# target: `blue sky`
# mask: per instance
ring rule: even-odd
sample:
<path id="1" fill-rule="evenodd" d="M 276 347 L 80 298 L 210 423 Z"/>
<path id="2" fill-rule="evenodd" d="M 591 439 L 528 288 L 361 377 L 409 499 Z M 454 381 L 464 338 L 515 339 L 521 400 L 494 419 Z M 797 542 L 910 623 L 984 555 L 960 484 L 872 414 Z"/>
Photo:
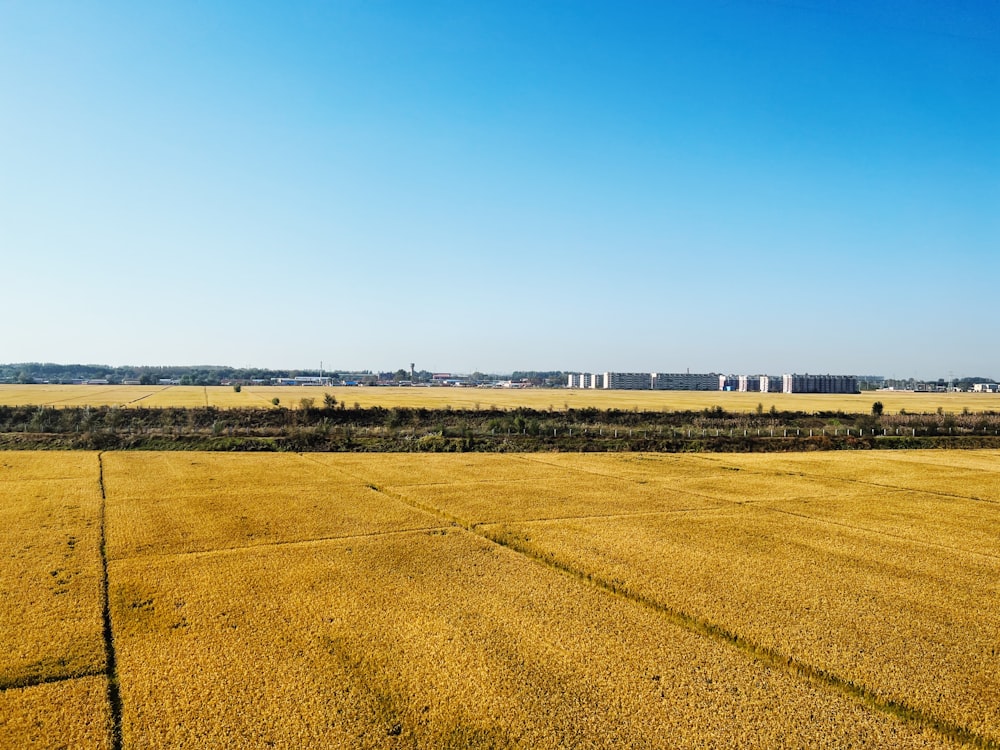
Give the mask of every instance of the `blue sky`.
<path id="1" fill-rule="evenodd" d="M 391 369 L 406 367 L 458 372 L 524 369 L 847 373 L 926 377 L 999 374 L 997 285 L 1000 280 L 1000 4 L 993 2 L 678 0 L 674 2 L 0 2 L 0 270 L 6 314 L 0 328 L 0 361 L 196 364 Z"/>

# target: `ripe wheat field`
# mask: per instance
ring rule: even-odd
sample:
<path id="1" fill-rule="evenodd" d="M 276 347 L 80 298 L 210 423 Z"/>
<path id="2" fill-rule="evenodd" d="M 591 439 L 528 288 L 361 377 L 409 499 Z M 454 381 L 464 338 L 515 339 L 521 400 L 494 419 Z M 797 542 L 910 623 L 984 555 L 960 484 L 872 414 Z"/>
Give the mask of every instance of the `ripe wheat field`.
<path id="1" fill-rule="evenodd" d="M 283 408 L 299 408 L 302 399 L 313 399 L 318 406 L 328 392 L 348 407 L 490 409 L 514 409 L 519 407 L 557 411 L 589 408 L 634 411 L 698 411 L 720 407 L 732 413 L 747 413 L 774 408 L 780 411 L 869 413 L 875 400 L 882 402 L 887 413 L 934 413 L 939 409 L 947 413 L 1000 411 L 1000 394 L 960 393 L 867 392 L 860 394 L 804 394 L 674 391 L 638 391 L 559 389 L 498 389 L 443 387 L 292 387 L 246 386 L 239 392 L 228 386 L 23 385 L 0 384 L 0 406 L 72 406 L 274 408 L 273 399 Z"/>
<path id="2" fill-rule="evenodd" d="M 15 747 L 150 748 L 205 747 L 271 748 L 854 747 L 1000 747 L 1000 451 L 900 451 L 889 453 L 762 454 L 252 454 L 124 452 L 0 452 L 0 540 L 6 559 L 0 573 L 0 745 Z"/>

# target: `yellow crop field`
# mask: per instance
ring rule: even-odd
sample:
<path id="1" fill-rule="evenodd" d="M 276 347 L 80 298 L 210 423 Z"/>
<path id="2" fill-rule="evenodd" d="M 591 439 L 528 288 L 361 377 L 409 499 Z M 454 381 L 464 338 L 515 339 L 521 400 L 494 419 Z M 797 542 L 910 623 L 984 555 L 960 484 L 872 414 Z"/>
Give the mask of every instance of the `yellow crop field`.
<path id="1" fill-rule="evenodd" d="M 97 479 L 98 462 L 96 453 L 22 453 L 0 452 L 0 547 L 4 558 L 0 573 L 0 686 L 20 686 L 90 674 L 103 674 L 105 663 L 101 614 L 101 575 L 99 525 L 100 494 Z"/>
<path id="2" fill-rule="evenodd" d="M 105 453 L 105 484 L 109 496 L 107 542 L 109 558 L 113 560 L 145 553 L 170 554 L 373 534 L 438 525 L 439 521 L 400 503 L 383 503 L 362 481 L 333 468 L 327 470 L 294 454 L 258 454 L 160 453 Z"/>
<path id="3" fill-rule="evenodd" d="M 0 747 L 21 749 L 38 748 L 76 748 L 91 750 L 104 750 L 111 747 L 110 718 L 106 678 L 101 675 L 0 691 Z"/>
<path id="4" fill-rule="evenodd" d="M 123 693 L 123 739 L 126 747 L 216 746 L 502 748 L 717 746 L 844 746 L 947 747 L 926 728 L 918 728 L 781 671 L 763 667 L 736 650 L 675 627 L 650 610 L 610 596 L 461 530 L 445 527 L 436 530 L 269 547 L 252 556 L 230 552 L 177 556 L 147 566 L 140 557 L 112 564 Z"/>
<path id="5" fill-rule="evenodd" d="M 107 696 L 106 662 L 102 628 L 102 566 L 100 556 L 100 501 L 98 459 L 95 453 L 22 453 L 0 452 L 0 588 L 0 746 L 14 748 L 110 748 L 110 714 Z"/>
<path id="6" fill-rule="evenodd" d="M 57 406 L 125 406 L 140 402 L 163 387 L 126 386 L 113 385 L 101 386 L 73 385 L 18 385 L 0 384 L 0 405 L 20 406 L 24 405 Z"/>
<path id="7" fill-rule="evenodd" d="M 247 386 L 237 392 L 230 386 L 150 386 L 22 385 L 0 384 L 0 405 L 190 407 L 212 406 L 217 408 L 272 407 L 275 397 L 284 408 L 298 408 L 302 399 L 311 399 L 319 406 L 328 392 L 347 406 L 394 408 L 514 409 L 519 407 L 557 411 L 591 408 L 631 411 L 699 411 L 720 407 L 732 413 L 751 413 L 760 408 L 767 411 L 774 407 L 780 411 L 868 413 L 876 400 L 882 402 L 886 413 L 934 413 L 939 409 L 946 413 L 1000 411 L 1000 394 L 963 393 L 868 392 L 860 394 L 770 394 L 726 392 L 660 391 L 614 391 L 567 389 L 502 389 L 439 387 L 339 387 L 334 388 Z"/>
<path id="8" fill-rule="evenodd" d="M 119 727 L 122 748 L 225 747 L 553 748 L 566 747 L 995 747 L 1000 745 L 1000 484 L 1000 451 L 901 451 L 889 453 L 761 454 L 237 454 L 192 452 L 0 453 L 0 538 L 13 563 L 1 567 L 0 736 L 18 746 L 114 747 Z M 110 637 L 121 702 L 109 699 L 102 633 L 102 567 L 107 569 Z M 61 563 L 74 575 L 46 580 Z"/>

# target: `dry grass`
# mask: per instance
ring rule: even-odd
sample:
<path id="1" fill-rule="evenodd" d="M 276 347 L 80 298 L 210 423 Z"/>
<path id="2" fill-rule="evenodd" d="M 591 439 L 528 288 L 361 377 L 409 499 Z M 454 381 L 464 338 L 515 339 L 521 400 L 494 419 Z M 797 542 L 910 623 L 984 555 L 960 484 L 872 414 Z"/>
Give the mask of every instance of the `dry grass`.
<path id="1" fill-rule="evenodd" d="M 110 715 L 106 695 L 107 685 L 104 676 L 94 676 L 23 688 L 0 691 L 0 745 L 5 748 L 33 749 L 70 748 L 85 750 L 103 750 L 110 747 Z"/>
<path id="2" fill-rule="evenodd" d="M 92 453 L 4 453 L 0 453 L 0 548 L 4 559 L 0 569 L 0 688 L 102 672 L 105 665 L 101 613 L 102 570 L 99 552 L 99 519 L 100 499 L 97 455 Z"/>
<path id="3" fill-rule="evenodd" d="M 303 398 L 311 398 L 320 406 L 326 393 L 330 393 L 347 406 L 432 408 L 479 409 L 510 409 L 521 407 L 557 411 L 586 408 L 649 411 L 699 411 L 719 407 L 734 413 L 751 413 L 759 407 L 766 411 L 774 407 L 780 411 L 869 413 L 874 402 L 882 401 L 887 415 L 900 412 L 932 414 L 940 408 L 947 413 L 1000 411 L 1000 394 L 873 392 L 853 395 L 767 394 L 730 392 L 644 391 L 613 391 L 557 389 L 521 389 L 358 387 L 326 388 L 251 386 L 237 393 L 229 386 L 122 386 L 20 385 L 0 384 L 0 405 L 99 406 L 104 405 L 164 407 L 271 407 L 272 398 L 278 398 L 282 407 L 297 408 Z"/>

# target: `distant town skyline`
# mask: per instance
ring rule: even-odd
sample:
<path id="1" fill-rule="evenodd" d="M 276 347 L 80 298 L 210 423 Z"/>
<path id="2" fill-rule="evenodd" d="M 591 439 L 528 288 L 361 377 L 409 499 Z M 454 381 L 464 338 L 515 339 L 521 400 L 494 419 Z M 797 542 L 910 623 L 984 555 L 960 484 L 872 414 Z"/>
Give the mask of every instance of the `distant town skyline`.
<path id="1" fill-rule="evenodd" d="M 716 370 L 703 372 L 640 370 L 631 371 L 615 370 L 581 371 L 562 368 L 510 368 L 495 370 L 452 371 L 439 368 L 418 367 L 412 362 L 412 367 L 378 368 L 367 367 L 347 368 L 331 366 L 294 368 L 282 367 L 270 368 L 216 364 L 178 365 L 114 365 L 106 363 L 0 363 L 0 382 L 14 382 L 31 375 L 44 379 L 55 372 L 64 383 L 67 377 L 99 378 L 105 369 L 120 378 L 125 372 L 150 373 L 154 383 L 166 373 L 172 384 L 179 374 L 258 371 L 267 373 L 312 374 L 340 377 L 366 374 L 374 378 L 403 374 L 403 380 L 419 375 L 436 379 L 444 377 L 463 379 L 478 375 L 490 378 L 502 378 L 525 373 L 561 373 L 568 378 L 569 387 L 602 388 L 607 386 L 594 384 L 594 379 L 604 381 L 606 375 L 625 376 L 636 375 L 665 377 L 681 380 L 711 377 L 721 390 L 757 390 L 759 379 L 773 378 L 779 384 L 783 376 L 846 376 L 863 383 L 885 382 L 890 383 L 923 382 L 927 383 L 986 382 L 998 380 L 991 373 L 952 373 L 924 378 L 912 375 L 894 376 L 871 372 L 809 372 L 804 370 L 749 372 L 730 370 Z M 704 384 L 700 383 L 694 390 L 705 390 Z M 723 384 L 719 378 L 732 382 Z M 755 383 L 744 383 L 748 379 Z"/>
<path id="2" fill-rule="evenodd" d="M 667 3 L 462 2 L 212 3 L 42 2 L 0 4 L 0 264 L 6 322 L 0 326 L 0 359 L 11 361 L 94 361 L 116 364 L 219 362 L 271 368 L 314 369 L 320 361 L 354 368 L 396 369 L 416 360 L 452 372 L 511 370 L 867 373 L 924 378 L 1000 374 L 1000 350 L 994 347 L 1000 252 L 1000 3 L 678 0 Z"/>

